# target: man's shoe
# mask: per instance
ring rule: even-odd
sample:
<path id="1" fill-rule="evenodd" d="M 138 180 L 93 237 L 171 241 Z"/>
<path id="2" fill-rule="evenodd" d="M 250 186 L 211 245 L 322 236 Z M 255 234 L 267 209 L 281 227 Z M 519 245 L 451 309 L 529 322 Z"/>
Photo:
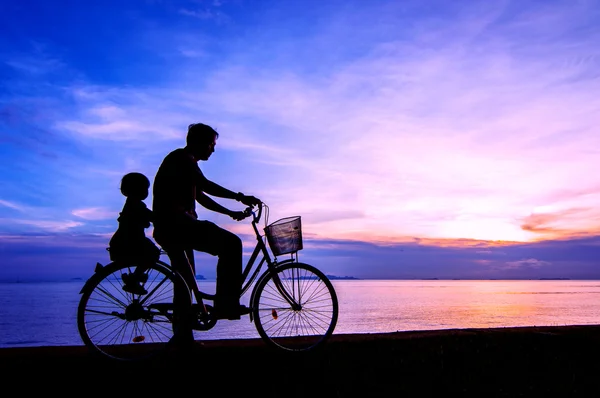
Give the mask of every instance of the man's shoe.
<path id="1" fill-rule="evenodd" d="M 181 332 L 177 334 L 171 339 L 171 343 L 180 348 L 190 348 L 194 345 L 195 341 L 195 340 L 192 329 L 188 331 L 190 332 Z"/>
<path id="2" fill-rule="evenodd" d="M 215 309 L 212 314 L 214 319 L 238 320 L 242 318 L 240 316 L 249 314 L 253 310 L 245 305 L 239 305 L 237 309 L 228 309 L 224 310 L 216 308 Z"/>

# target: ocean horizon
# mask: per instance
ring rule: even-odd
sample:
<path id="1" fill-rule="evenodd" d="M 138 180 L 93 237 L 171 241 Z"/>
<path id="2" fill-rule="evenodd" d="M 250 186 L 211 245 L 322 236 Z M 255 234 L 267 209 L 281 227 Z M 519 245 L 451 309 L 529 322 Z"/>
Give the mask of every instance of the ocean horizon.
<path id="1" fill-rule="evenodd" d="M 414 278 L 369 278 L 348 276 L 325 275 L 331 280 L 351 280 L 374 281 L 425 281 L 429 280 L 444 281 L 533 281 L 537 280 L 542 281 L 558 281 L 562 280 L 579 281 L 600 281 L 600 278 L 581 278 L 559 277 L 520 278 L 446 278 L 442 277 Z M 57 278 L 37 279 L 29 277 L 25 279 L 18 278 L 0 279 L 0 284 L 29 283 L 49 283 L 72 282 L 84 282 L 90 277 L 79 277 Z M 215 282 L 217 278 L 211 277 L 205 277 L 201 275 L 197 275 L 196 280 L 200 281 Z"/>

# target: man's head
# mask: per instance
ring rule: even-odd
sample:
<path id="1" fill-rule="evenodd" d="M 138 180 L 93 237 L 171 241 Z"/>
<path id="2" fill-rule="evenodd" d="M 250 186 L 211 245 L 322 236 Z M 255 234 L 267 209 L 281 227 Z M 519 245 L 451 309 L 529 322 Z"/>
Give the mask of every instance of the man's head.
<path id="1" fill-rule="evenodd" d="M 197 161 L 200 160 L 207 160 L 214 151 L 218 134 L 213 128 L 205 124 L 198 123 L 188 125 L 188 131 L 186 139 L 186 147 Z"/>

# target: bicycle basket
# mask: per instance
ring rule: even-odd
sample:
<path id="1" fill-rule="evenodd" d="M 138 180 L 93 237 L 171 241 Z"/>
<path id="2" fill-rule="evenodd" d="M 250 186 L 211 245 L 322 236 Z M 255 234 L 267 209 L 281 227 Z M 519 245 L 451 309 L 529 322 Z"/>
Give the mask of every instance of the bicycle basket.
<path id="1" fill-rule="evenodd" d="M 265 231 L 270 248 L 275 256 L 296 252 L 303 248 L 301 226 L 301 219 L 299 215 L 295 217 L 289 217 L 278 220 L 265 227 Z"/>

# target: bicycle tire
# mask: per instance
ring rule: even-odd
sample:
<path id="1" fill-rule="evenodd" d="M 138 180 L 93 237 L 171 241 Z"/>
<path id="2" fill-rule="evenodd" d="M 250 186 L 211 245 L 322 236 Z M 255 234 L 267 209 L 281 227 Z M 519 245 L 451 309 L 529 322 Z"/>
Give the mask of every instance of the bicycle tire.
<path id="1" fill-rule="evenodd" d="M 288 351 L 308 351 L 320 346 L 333 334 L 338 318 L 338 299 L 334 288 L 330 280 L 319 270 L 311 265 L 300 263 L 289 263 L 276 268 L 275 272 L 290 295 L 299 302 L 300 306 L 294 309 L 282 295 L 278 289 L 271 273 L 267 273 L 257 284 L 252 305 L 253 317 L 256 328 L 262 339 L 270 345 Z"/>
<path id="2" fill-rule="evenodd" d="M 173 325 L 173 291 L 176 286 L 189 293 L 189 289 L 181 276 L 164 263 L 159 262 L 148 267 L 147 273 L 148 278 L 143 286 L 149 292 L 145 295 L 134 295 L 123 290 L 122 274 L 134 272 L 135 265 L 113 262 L 98 270 L 86 283 L 82 290 L 77 312 L 77 324 L 79 333 L 85 345 L 94 353 L 113 360 L 128 361 L 146 360 L 157 357 L 164 353 L 177 342 L 176 337 L 187 331 Z M 191 308 L 191 294 L 186 297 L 182 295 L 181 308 Z"/>

